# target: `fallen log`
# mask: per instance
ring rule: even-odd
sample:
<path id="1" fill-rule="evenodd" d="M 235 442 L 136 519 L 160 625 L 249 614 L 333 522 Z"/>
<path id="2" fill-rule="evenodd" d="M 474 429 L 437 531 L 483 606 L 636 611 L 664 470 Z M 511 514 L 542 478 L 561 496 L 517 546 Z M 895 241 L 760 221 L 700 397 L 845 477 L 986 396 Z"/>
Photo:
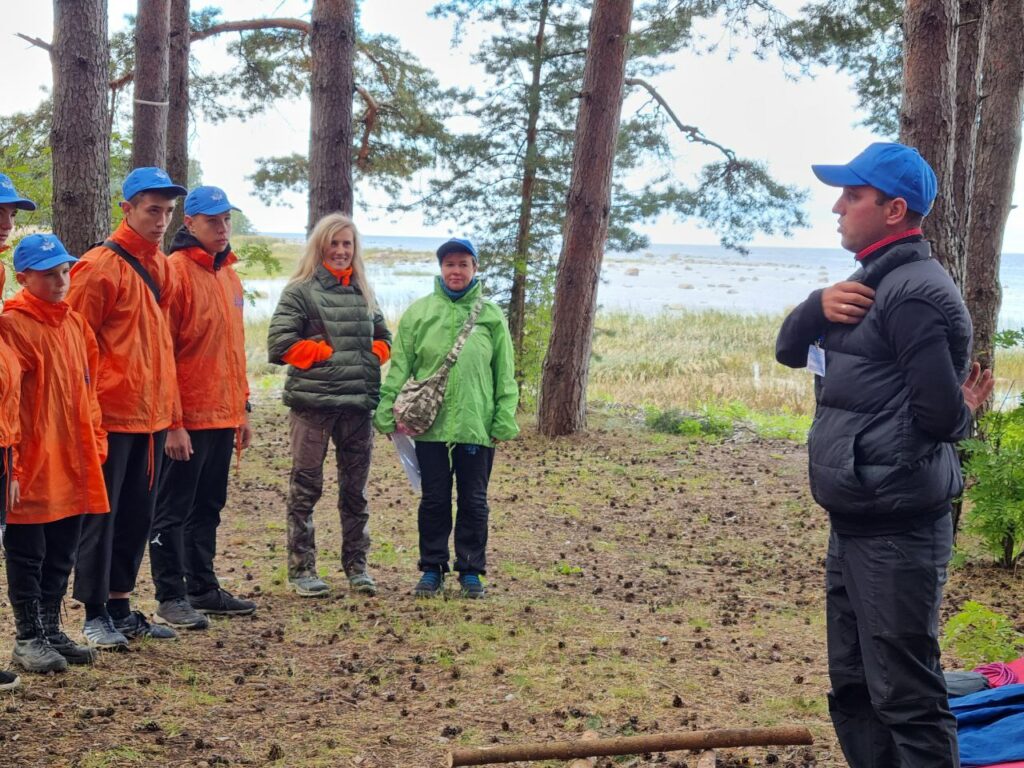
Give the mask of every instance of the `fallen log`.
<path id="1" fill-rule="evenodd" d="M 814 739 L 805 727 L 783 727 L 695 731 L 665 734 L 570 741 L 541 742 L 478 748 L 460 748 L 451 750 L 448 756 L 448 768 L 520 761 L 528 761 L 636 754 L 682 750 L 707 750 L 717 748 L 758 746 L 811 745 Z"/>
<path id="2" fill-rule="evenodd" d="M 568 764 L 567 768 L 592 768 L 596 763 L 596 758 L 591 757 L 579 758 Z M 588 730 L 581 735 L 581 740 L 588 740 L 592 741 L 598 739 L 600 735 L 596 731 Z"/>

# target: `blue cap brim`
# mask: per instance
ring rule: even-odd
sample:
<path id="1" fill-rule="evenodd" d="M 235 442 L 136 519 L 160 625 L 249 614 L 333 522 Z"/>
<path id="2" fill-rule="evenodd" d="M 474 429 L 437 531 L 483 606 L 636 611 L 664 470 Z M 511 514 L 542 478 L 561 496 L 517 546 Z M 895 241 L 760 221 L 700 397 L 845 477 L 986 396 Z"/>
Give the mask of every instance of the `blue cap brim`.
<path id="1" fill-rule="evenodd" d="M 855 173 L 846 165 L 812 165 L 811 168 L 816 177 L 826 185 L 837 187 L 870 185 L 869 183 Z"/>
<path id="2" fill-rule="evenodd" d="M 199 215 L 219 215 L 233 210 L 241 212 L 241 209 L 229 204 L 219 206 L 212 206 L 209 208 L 201 210 L 189 211 L 185 210 L 184 215 L 190 216 Z"/>
<path id="3" fill-rule="evenodd" d="M 29 267 L 25 267 L 20 270 L 15 263 L 15 271 L 23 271 L 26 269 L 37 271 L 45 271 L 65 263 L 77 263 L 79 259 L 69 254 L 58 254 L 36 263 Z"/>
<path id="4" fill-rule="evenodd" d="M 5 205 L 12 205 L 17 209 L 29 211 L 34 211 L 37 209 L 37 205 L 32 201 L 25 198 L 16 197 L 6 199 L 0 198 L 0 204 Z"/>
<path id="5" fill-rule="evenodd" d="M 165 186 L 160 186 L 148 187 L 134 191 L 131 195 L 125 196 L 129 198 L 141 194 L 149 192 L 163 192 L 178 197 L 186 196 L 189 193 L 187 189 L 178 185 L 167 185 Z"/>

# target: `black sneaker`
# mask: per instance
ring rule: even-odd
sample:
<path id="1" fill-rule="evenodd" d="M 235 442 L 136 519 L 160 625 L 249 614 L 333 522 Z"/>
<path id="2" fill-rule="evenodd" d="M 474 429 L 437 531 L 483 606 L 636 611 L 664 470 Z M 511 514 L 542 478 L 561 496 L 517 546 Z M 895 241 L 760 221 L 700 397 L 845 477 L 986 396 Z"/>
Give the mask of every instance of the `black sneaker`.
<path id="1" fill-rule="evenodd" d="M 0 670 L 0 691 L 4 691 L 15 690 L 21 686 L 21 680 L 19 676 L 11 672 L 3 670 Z"/>
<path id="2" fill-rule="evenodd" d="M 127 617 L 119 619 L 113 619 L 114 628 L 129 639 L 149 638 L 162 640 L 177 639 L 177 634 L 171 627 L 151 624 L 141 612 L 136 610 L 130 612 Z"/>
<path id="3" fill-rule="evenodd" d="M 176 628 L 195 630 L 206 629 L 209 625 L 209 620 L 201 613 L 195 610 L 185 597 L 178 597 L 160 602 L 155 613 L 157 620 Z"/>
<path id="4" fill-rule="evenodd" d="M 257 607 L 255 602 L 234 597 L 231 593 L 221 588 L 217 588 L 205 593 L 197 595 L 189 595 L 188 600 L 192 607 L 202 613 L 210 615 L 248 615 L 254 613 Z"/>

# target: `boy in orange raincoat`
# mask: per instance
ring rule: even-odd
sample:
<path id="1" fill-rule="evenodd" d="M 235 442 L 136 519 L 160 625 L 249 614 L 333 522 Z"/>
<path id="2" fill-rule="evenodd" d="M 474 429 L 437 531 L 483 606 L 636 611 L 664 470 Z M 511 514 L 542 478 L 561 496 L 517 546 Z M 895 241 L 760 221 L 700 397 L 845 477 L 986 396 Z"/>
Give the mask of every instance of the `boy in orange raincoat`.
<path id="1" fill-rule="evenodd" d="M 95 651 L 72 641 L 60 628 L 60 609 L 74 562 L 84 516 L 107 514 L 109 507 L 101 468 L 107 452 L 106 432 L 102 429 L 94 376 L 98 366 L 98 350 L 95 337 L 83 318 L 63 302 L 68 290 L 71 264 L 76 261 L 54 234 L 33 234 L 21 240 L 13 256 L 18 281 L 24 288 L 7 302 L 0 318 L 0 336 L 17 357 L 22 372 L 20 390 L 20 439 L 15 447 L 14 476 L 17 487 L 5 537 L 8 592 L 18 632 L 12 662 L 29 672 L 65 671 L 68 664 L 92 663 Z"/>
<path id="2" fill-rule="evenodd" d="M 109 444 L 109 458 L 103 469 L 111 506 L 109 517 L 85 521 L 75 572 L 73 597 L 85 605 L 86 617 L 83 632 L 90 645 L 103 649 L 120 649 L 133 638 L 175 639 L 176 633 L 169 626 L 151 625 L 143 613 L 131 610 L 130 601 L 149 536 L 165 449 L 168 456 L 180 459 L 184 454 L 185 430 L 167 431 L 181 417 L 173 349 L 165 311 L 175 292 L 175 281 L 168 261 L 159 248 L 178 197 L 187 192 L 159 168 L 145 167 L 133 170 L 122 183 L 124 220 L 108 240 L 86 252 L 74 268 L 68 303 L 82 315 L 97 337 L 100 357 L 96 386 Z"/>
<path id="3" fill-rule="evenodd" d="M 6 522 L 6 517 L 18 485 L 12 481 L 11 474 L 13 447 L 19 437 L 19 416 L 21 371 L 14 353 L 0 338 L 0 541 Z M 11 179 L 6 174 L 0 174 L 0 254 L 9 250 L 7 240 L 14 227 L 15 218 L 19 210 L 32 211 L 37 208 L 34 202 L 19 195 Z M 10 672 L 0 669 L 0 690 L 12 690 L 20 686 L 20 677 Z M 6 266 L 0 262 L 0 298 L 2 298 L 6 277 Z"/>
<path id="4" fill-rule="evenodd" d="M 251 441 L 243 318 L 243 287 L 232 265 L 238 260 L 229 244 L 232 206 L 222 189 L 200 185 L 187 196 L 184 206 L 184 224 L 174 236 L 169 257 L 179 288 L 168 308 L 182 408 L 182 422 L 171 426 L 187 429 L 190 454 L 183 460 L 169 460 L 162 476 L 149 546 L 151 568 L 159 606 L 155 615 L 175 628 L 202 629 L 209 625 L 206 615 L 247 615 L 257 610 L 254 601 L 236 597 L 221 587 L 214 569 L 220 515 L 227 498 L 227 488 L 233 449 L 244 450 Z"/>

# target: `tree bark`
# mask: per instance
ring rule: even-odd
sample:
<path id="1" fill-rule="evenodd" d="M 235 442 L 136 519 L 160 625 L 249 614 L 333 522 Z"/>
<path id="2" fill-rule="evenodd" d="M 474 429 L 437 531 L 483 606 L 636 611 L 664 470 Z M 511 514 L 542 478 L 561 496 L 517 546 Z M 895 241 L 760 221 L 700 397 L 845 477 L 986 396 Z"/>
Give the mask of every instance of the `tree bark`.
<path id="1" fill-rule="evenodd" d="M 72 254 L 81 254 L 92 244 L 104 238 L 110 226 L 109 173 L 109 136 L 107 132 L 107 101 L 109 70 L 107 0 L 54 0 L 54 33 L 51 54 L 53 74 L 53 117 L 50 137 L 52 157 L 54 231 Z"/>
<path id="2" fill-rule="evenodd" d="M 956 116 L 956 27 L 958 19 L 957 0 L 906 0 L 904 16 L 904 74 L 903 95 L 900 116 L 900 142 L 917 148 L 935 171 L 938 181 L 938 193 L 933 209 L 923 225 L 935 255 L 962 290 L 964 274 L 962 251 L 957 242 L 957 219 L 954 194 L 953 168 Z"/>
<path id="3" fill-rule="evenodd" d="M 527 95 L 527 112 L 526 143 L 524 159 L 520 212 L 516 237 L 509 311 L 509 325 L 517 361 L 516 378 L 521 384 L 523 377 L 521 366 L 525 325 L 526 295 L 534 185 L 536 180 L 538 155 L 537 138 L 537 128 L 541 106 L 541 76 L 544 57 L 546 26 L 549 6 L 548 0 L 541 2 L 533 55 L 531 81 Z"/>
<path id="4" fill-rule="evenodd" d="M 1024 111 L 1024 58 L 1021 54 L 1021 42 L 1024 38 L 1024 0 L 991 0 L 990 21 L 983 66 L 981 116 L 978 133 L 970 221 L 968 263 L 965 300 L 974 322 L 974 351 L 984 367 L 994 364 L 993 343 L 1001 300 L 999 272 L 1003 235 L 1012 204 L 1015 173 L 1019 159 L 1022 139 L 1021 118 Z"/>
<path id="5" fill-rule="evenodd" d="M 550 436 L 576 433 L 586 427 L 586 394 L 600 269 L 609 222 L 612 173 L 621 112 L 632 0 L 595 0 L 592 10 L 589 41 L 575 139 L 573 163 L 562 248 L 557 273 L 551 337 L 543 367 L 538 418 L 539 431 Z"/>
<path id="6" fill-rule="evenodd" d="M 322 216 L 335 211 L 351 214 L 353 209 L 353 194 L 351 160 L 352 148 L 352 105 L 354 85 L 355 25 L 355 0 L 314 0 L 310 37 L 311 59 L 311 131 L 309 161 L 309 212 L 307 230 L 311 229 Z"/>
<path id="7" fill-rule="evenodd" d="M 965 262 L 970 249 L 969 238 L 969 226 L 978 126 L 984 53 L 988 31 L 988 9 L 990 0 L 960 0 L 957 36 L 956 124 L 954 144 L 953 199 L 957 219 L 955 229 L 959 249 Z"/>
<path id="8" fill-rule="evenodd" d="M 187 187 L 191 186 L 192 180 L 188 178 L 189 68 L 191 36 L 190 19 L 190 0 L 171 0 L 170 15 L 170 30 L 168 54 L 168 102 L 166 170 L 174 182 Z M 177 205 L 165 238 L 165 252 L 169 247 L 175 233 L 183 222 L 183 205 Z"/>
<path id="9" fill-rule="evenodd" d="M 133 117 L 132 167 L 155 166 L 163 168 L 166 162 L 168 109 L 168 51 L 170 0 L 138 0 L 135 36 L 135 67 Z"/>

